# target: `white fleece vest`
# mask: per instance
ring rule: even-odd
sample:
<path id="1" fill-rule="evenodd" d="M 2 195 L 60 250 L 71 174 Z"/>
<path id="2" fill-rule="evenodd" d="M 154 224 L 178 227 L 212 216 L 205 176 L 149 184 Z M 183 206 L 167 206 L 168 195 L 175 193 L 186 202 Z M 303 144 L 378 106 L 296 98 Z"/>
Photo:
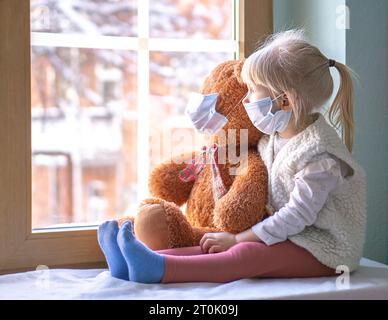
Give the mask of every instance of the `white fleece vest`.
<path id="1" fill-rule="evenodd" d="M 322 153 L 327 152 L 342 160 L 350 166 L 351 172 L 337 188 L 329 194 L 328 200 L 318 215 L 316 222 L 312 225 L 306 227 L 301 233 L 288 237 L 290 241 L 304 248 L 314 255 L 320 262 L 334 269 L 340 265 L 346 265 L 351 272 L 357 268 L 362 254 L 365 235 L 366 219 L 366 177 L 363 168 L 355 162 L 345 145 L 341 141 L 335 130 L 328 124 L 323 115 L 316 113 L 317 120 L 303 131 L 290 139 L 273 161 L 274 135 L 261 137 L 258 147 L 261 156 L 268 170 L 269 182 L 269 196 L 268 203 L 276 212 L 289 201 L 290 194 L 294 187 L 294 175 L 305 167 L 307 163 L 316 158 Z"/>

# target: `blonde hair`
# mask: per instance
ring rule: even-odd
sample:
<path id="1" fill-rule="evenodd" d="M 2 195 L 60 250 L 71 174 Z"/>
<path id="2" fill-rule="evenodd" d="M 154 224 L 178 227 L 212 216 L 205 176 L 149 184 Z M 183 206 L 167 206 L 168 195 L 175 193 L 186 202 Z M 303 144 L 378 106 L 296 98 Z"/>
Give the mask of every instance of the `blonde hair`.
<path id="1" fill-rule="evenodd" d="M 249 86 L 261 85 L 268 88 L 273 96 L 286 92 L 292 97 L 293 121 L 297 127 L 306 126 L 308 117 L 313 111 L 319 109 L 331 96 L 333 92 L 333 80 L 329 70 L 329 59 L 323 55 L 319 49 L 307 42 L 304 31 L 300 29 L 295 29 L 274 34 L 267 38 L 261 46 L 245 60 L 241 73 L 242 80 Z M 330 123 L 337 129 L 342 128 L 342 138 L 349 151 L 352 151 L 354 132 L 353 110 L 354 100 L 353 85 L 351 75 L 355 73 L 343 63 L 335 62 L 334 66 L 340 74 L 340 86 L 333 102 L 328 111 Z"/>

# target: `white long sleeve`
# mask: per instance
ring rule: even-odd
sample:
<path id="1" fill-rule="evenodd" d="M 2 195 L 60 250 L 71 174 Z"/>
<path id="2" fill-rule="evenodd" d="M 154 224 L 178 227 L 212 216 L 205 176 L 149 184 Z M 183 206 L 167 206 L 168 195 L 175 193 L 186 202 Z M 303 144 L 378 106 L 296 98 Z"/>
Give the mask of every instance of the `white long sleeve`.
<path id="1" fill-rule="evenodd" d="M 347 169 L 341 161 L 327 153 L 323 158 L 311 162 L 294 176 L 295 181 L 295 185 L 290 195 L 289 201 L 285 206 L 263 221 L 253 226 L 251 229 L 265 244 L 270 245 L 286 240 L 290 236 L 300 233 L 305 227 L 313 224 L 316 220 L 319 212 L 322 208 L 327 200 L 329 193 L 335 189 L 342 181 L 343 176 L 345 176 Z"/>

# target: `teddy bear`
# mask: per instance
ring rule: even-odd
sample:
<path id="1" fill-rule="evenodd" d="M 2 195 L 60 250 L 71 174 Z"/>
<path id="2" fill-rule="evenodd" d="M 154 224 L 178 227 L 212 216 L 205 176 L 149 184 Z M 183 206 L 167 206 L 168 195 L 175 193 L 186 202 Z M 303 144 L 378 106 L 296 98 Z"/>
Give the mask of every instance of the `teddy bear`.
<path id="1" fill-rule="evenodd" d="M 153 250 L 157 250 L 191 246 L 197 246 L 205 233 L 214 232 L 229 232 L 235 234 L 246 230 L 267 217 L 268 177 L 267 170 L 257 150 L 257 145 L 262 134 L 251 122 L 241 101 L 249 90 L 242 81 L 240 75 L 244 59 L 227 61 L 218 65 L 206 78 L 200 91 L 203 95 L 218 93 L 216 104 L 217 113 L 225 115 L 228 121 L 221 129 L 210 137 L 210 145 L 187 154 L 187 161 L 174 161 L 174 158 L 160 164 L 151 172 L 149 180 L 149 190 L 153 197 L 142 201 L 135 217 L 125 217 L 118 220 L 120 226 L 127 220 L 131 220 L 134 226 L 133 230 L 137 238 Z M 206 153 L 209 157 L 213 154 L 213 161 L 203 162 L 196 174 L 191 174 L 190 168 L 198 168 L 197 164 Z M 231 159 L 229 152 L 233 147 L 241 159 L 245 159 L 243 164 Z M 224 155 L 222 164 L 219 157 L 214 157 L 214 151 Z M 245 151 L 239 152 L 243 139 L 246 146 Z M 217 182 L 221 182 L 221 193 L 215 196 L 220 186 Z M 180 208 L 186 203 L 185 214 Z M 233 139 L 228 140 L 230 134 L 234 135 Z M 188 175 L 192 178 L 184 179 Z"/>

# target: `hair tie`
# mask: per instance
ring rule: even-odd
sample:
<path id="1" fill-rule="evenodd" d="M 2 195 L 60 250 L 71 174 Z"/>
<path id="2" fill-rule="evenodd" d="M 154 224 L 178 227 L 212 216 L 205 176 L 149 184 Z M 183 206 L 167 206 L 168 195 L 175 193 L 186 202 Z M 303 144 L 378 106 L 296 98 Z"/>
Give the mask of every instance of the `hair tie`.
<path id="1" fill-rule="evenodd" d="M 328 63 L 329 67 L 334 67 L 336 62 L 336 61 L 332 59 L 328 59 Z"/>

